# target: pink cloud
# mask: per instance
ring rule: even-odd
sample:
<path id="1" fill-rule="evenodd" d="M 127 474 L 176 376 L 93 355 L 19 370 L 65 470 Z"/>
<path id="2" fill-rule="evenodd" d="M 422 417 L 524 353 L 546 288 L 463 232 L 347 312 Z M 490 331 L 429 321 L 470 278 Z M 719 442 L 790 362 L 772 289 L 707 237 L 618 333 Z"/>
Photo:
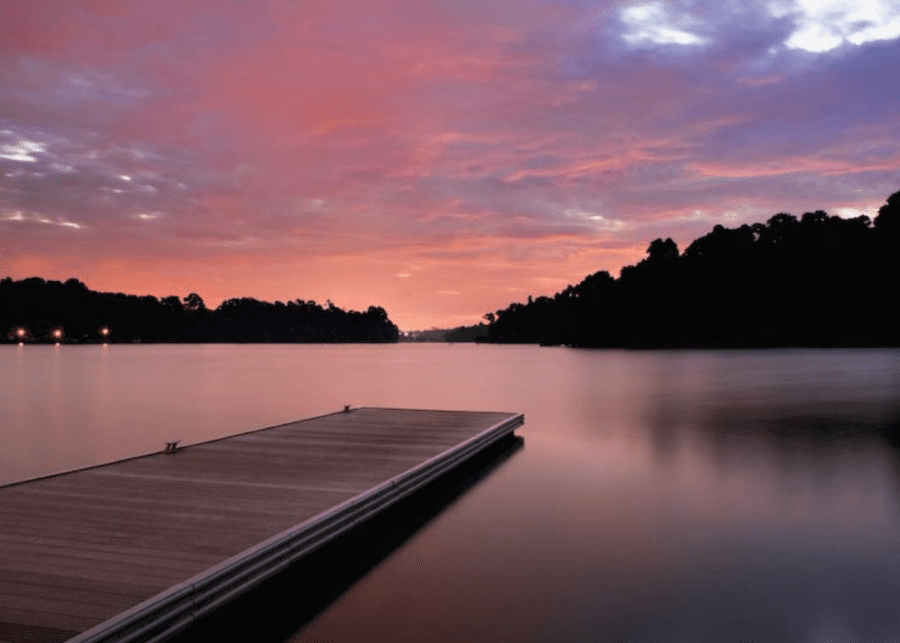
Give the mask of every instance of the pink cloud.
<path id="1" fill-rule="evenodd" d="M 779 210 L 869 208 L 894 190 L 900 157 L 897 104 L 890 93 L 897 74 L 884 61 L 896 58 L 897 41 L 880 42 L 815 56 L 783 48 L 791 27 L 755 5 L 739 20 L 714 3 L 693 15 L 702 44 L 665 44 L 657 25 L 641 25 L 646 38 L 627 40 L 628 26 L 616 4 L 387 2 L 238 3 L 203 0 L 194 3 L 74 0 L 56 5 L 16 3 L 4 16 L 0 86 L 0 269 L 15 276 L 80 277 L 96 288 L 159 294 L 198 292 L 212 302 L 232 296 L 329 299 L 346 306 L 384 305 L 399 324 L 410 329 L 473 319 L 509 303 L 510 293 L 549 294 L 600 269 L 616 272 L 641 258 L 652 238 L 673 236 L 682 246 L 714 225 L 764 220 Z M 2 218 L 20 210 L 29 221 Z M 39 221 L 78 223 L 79 229 Z"/>

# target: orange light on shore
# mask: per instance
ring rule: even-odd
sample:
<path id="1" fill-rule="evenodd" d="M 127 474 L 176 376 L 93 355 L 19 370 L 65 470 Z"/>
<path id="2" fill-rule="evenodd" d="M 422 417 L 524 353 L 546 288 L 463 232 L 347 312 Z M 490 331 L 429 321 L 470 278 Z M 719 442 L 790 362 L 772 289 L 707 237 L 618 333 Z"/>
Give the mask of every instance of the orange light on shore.
<path id="1" fill-rule="evenodd" d="M 55 329 L 52 331 L 52 335 L 54 339 L 59 340 L 63 337 L 63 333 L 62 329 Z"/>
<path id="2" fill-rule="evenodd" d="M 108 327 L 101 327 L 99 331 L 100 335 L 104 337 L 108 337 L 110 333 L 110 331 Z"/>
<path id="3" fill-rule="evenodd" d="M 27 333 L 26 329 L 22 328 L 18 328 L 16 331 L 16 336 L 21 339 L 25 337 Z"/>

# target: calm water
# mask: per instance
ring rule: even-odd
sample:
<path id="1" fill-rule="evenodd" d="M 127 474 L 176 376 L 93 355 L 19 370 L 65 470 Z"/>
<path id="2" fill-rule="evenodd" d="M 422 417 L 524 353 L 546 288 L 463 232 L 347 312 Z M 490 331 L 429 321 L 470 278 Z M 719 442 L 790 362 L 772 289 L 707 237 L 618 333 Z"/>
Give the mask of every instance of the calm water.
<path id="1" fill-rule="evenodd" d="M 367 575 L 291 641 L 801 641 L 900 641 L 900 351 L 581 351 L 558 348 L 430 345 L 386 346 L 33 346 L 0 348 L 0 482 L 156 450 L 171 438 L 192 442 L 357 405 L 513 411 L 526 413 L 523 447 Z"/>

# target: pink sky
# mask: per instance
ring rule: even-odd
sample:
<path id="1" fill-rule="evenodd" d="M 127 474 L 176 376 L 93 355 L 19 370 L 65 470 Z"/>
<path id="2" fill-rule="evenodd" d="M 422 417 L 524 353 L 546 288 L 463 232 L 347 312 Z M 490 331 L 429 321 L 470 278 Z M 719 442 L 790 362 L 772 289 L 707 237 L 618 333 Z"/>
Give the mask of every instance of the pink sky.
<path id="1" fill-rule="evenodd" d="M 270 300 L 313 299 L 356 310 L 380 304 L 404 330 L 464 324 L 530 295 L 551 294 L 597 270 L 617 270 L 642 258 L 651 239 L 671 236 L 682 247 L 714 226 L 764 221 L 776 213 L 822 209 L 841 215 L 871 214 L 900 184 L 900 8 L 891 0 L 780 0 L 768 2 L 597 2 L 421 1 L 327 2 L 67 0 L 53 3 L 11 3 L 3 12 L 0 36 L 0 276 L 82 279 L 92 289 L 162 296 L 197 292 L 211 305 L 238 295 Z"/>

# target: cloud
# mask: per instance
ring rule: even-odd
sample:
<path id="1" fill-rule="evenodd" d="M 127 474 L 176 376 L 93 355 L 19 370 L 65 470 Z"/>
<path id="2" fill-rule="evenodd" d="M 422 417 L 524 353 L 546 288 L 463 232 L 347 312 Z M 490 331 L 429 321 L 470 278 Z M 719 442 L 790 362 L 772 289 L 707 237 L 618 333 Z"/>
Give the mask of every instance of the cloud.
<path id="1" fill-rule="evenodd" d="M 81 230 L 84 226 L 83 224 L 58 218 L 52 219 L 35 212 L 24 212 L 21 210 L 4 210 L 0 215 L 0 222 L 5 222 L 13 224 L 33 224 L 46 225 Z"/>
<path id="2" fill-rule="evenodd" d="M 650 2 L 645 4 L 637 4 L 624 7 L 620 12 L 620 18 L 627 28 L 621 36 L 626 42 L 636 45 L 640 45 L 644 43 L 664 45 L 700 45 L 706 43 L 706 38 L 689 30 L 700 25 L 699 21 L 685 14 L 677 17 L 672 15 L 668 7 L 662 2 Z"/>
<path id="3" fill-rule="evenodd" d="M 407 327 L 421 327 L 421 302 L 441 293 L 427 314 L 454 320 L 507 304 L 506 288 L 518 283 L 537 296 L 603 268 L 612 272 L 641 258 L 651 238 L 673 236 L 682 244 L 717 222 L 764 220 L 778 211 L 826 208 L 865 212 L 894 190 L 900 155 L 897 8 L 886 0 L 864 0 L 852 6 L 825 0 L 571 2 L 495 2 L 273 3 L 75 0 L 56 7 L 32 5 L 5 13 L 0 90 L 0 197 L 5 218 L 20 212 L 22 220 L 0 219 L 32 257 L 13 266 L 17 277 L 30 266 L 49 266 L 117 289 L 164 293 L 182 285 L 212 301 L 218 296 L 298 297 L 383 305 Z"/>
<path id="4" fill-rule="evenodd" d="M 22 162 L 33 163 L 39 160 L 35 154 L 45 152 L 45 145 L 38 142 L 21 139 L 12 144 L 0 145 L 0 159 L 4 159 Z M 3 133 L 12 133 L 7 130 Z"/>
<path id="5" fill-rule="evenodd" d="M 789 16 L 794 22 L 795 28 L 785 43 L 788 47 L 818 53 L 830 51 L 847 43 L 861 45 L 869 42 L 895 39 L 900 38 L 900 6 L 889 0 L 858 0 L 850 4 L 844 0 L 778 0 L 767 5 L 775 17 Z"/>

